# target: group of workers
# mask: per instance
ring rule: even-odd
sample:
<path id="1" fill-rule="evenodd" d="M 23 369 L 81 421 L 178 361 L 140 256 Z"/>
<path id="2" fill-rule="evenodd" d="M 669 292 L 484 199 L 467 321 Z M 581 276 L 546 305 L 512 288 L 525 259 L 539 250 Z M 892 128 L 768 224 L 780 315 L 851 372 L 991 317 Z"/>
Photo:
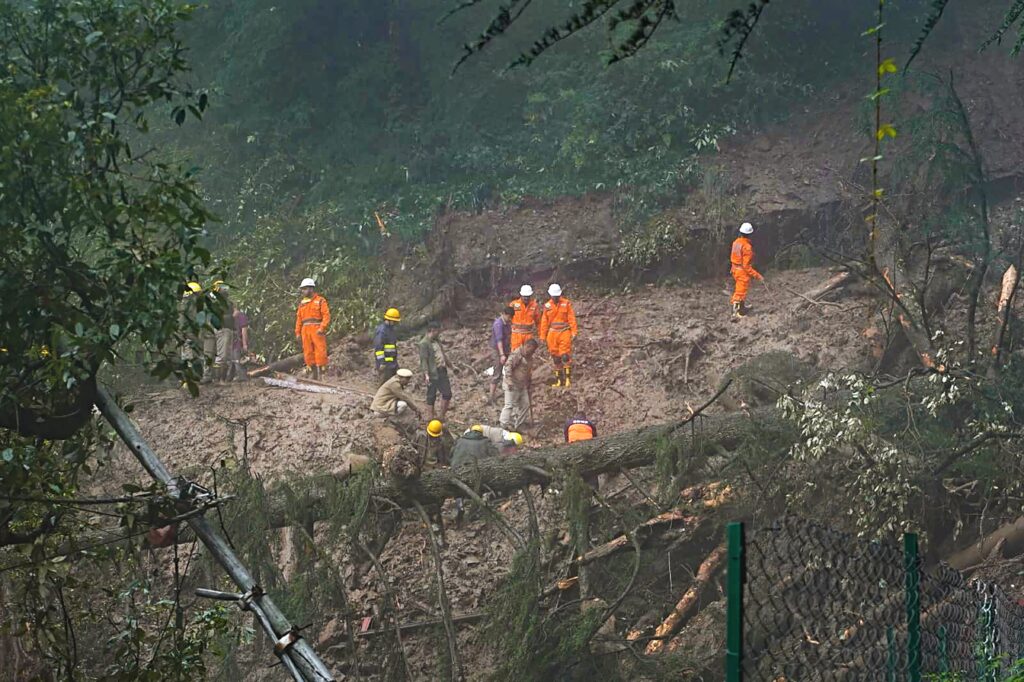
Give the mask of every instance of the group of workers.
<path id="1" fill-rule="evenodd" d="M 418 345 L 420 370 L 426 383 L 426 409 L 420 409 L 406 390 L 415 375 L 411 369 L 400 367 L 398 329 L 402 316 L 397 308 L 387 308 L 373 336 L 373 358 L 378 386 L 369 408 L 383 418 L 402 418 L 412 412 L 421 424 L 426 422 L 424 447 L 436 463 L 457 466 L 471 459 L 477 459 L 518 447 L 524 442 L 519 431 L 530 415 L 534 357 L 542 342 L 550 357 L 553 374 L 551 388 L 569 388 L 572 383 L 573 345 L 579 331 L 574 306 L 557 282 L 549 284 L 547 302 L 539 303 L 530 284 L 521 285 L 518 297 L 508 303 L 492 323 L 489 344 L 492 361 L 489 401 L 493 401 L 499 385 L 504 392 L 498 427 L 476 424 L 454 441 L 443 425 L 452 399 L 449 359 L 440 338 L 440 323 L 431 322 Z M 231 301 L 228 284 L 217 280 L 206 294 L 219 301 L 223 311 L 218 329 L 205 331 L 201 339 L 204 356 L 213 359 L 209 372 L 204 371 L 203 382 L 245 378 L 240 362 L 249 353 L 248 318 Z M 300 285 L 301 298 L 296 312 L 295 338 L 301 346 L 307 370 L 315 380 L 323 379 L 328 363 L 327 335 L 331 319 L 328 302 L 317 291 L 313 278 L 305 278 Z M 735 282 L 731 302 L 734 321 L 747 315 L 746 300 L 751 279 L 765 280 L 753 266 L 754 253 L 750 238 L 755 229 L 748 221 L 742 224 L 730 250 L 731 274 Z M 596 437 L 596 426 L 580 412 L 566 422 L 565 441 L 570 442 Z M 204 289 L 196 282 L 189 282 L 183 299 L 204 295 Z M 193 360 L 191 345 L 182 347 L 182 359 Z"/>
<path id="2" fill-rule="evenodd" d="M 182 297 L 181 316 L 194 319 L 200 306 L 196 305 L 199 298 L 205 296 L 209 308 L 220 319 L 213 327 L 203 326 L 196 344 L 202 348 L 201 383 L 236 381 L 246 380 L 247 376 L 242 364 L 250 352 L 249 341 L 249 320 L 247 315 L 236 306 L 230 295 L 230 286 L 218 279 L 205 291 L 199 282 L 189 281 Z M 192 343 L 187 340 L 179 347 L 182 360 L 190 362 L 196 359 Z"/>

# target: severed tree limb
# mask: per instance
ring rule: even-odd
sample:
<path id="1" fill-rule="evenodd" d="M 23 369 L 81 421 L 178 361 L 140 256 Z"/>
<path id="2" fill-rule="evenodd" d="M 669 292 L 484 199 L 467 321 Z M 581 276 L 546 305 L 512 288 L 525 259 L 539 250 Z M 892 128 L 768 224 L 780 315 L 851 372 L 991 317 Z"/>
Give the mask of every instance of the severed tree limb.
<path id="1" fill-rule="evenodd" d="M 810 290 L 798 295 L 805 300 L 801 301 L 795 306 L 796 310 L 800 310 L 817 303 L 820 298 L 826 294 L 844 287 L 856 280 L 854 274 L 851 270 L 845 270 L 836 274 L 831 277 L 824 283 Z"/>
<path id="2" fill-rule="evenodd" d="M 276 371 L 287 371 L 303 365 L 304 357 L 301 353 L 272 362 L 263 367 L 248 371 L 247 373 L 250 378 L 254 378 L 261 377 Z"/>
<path id="3" fill-rule="evenodd" d="M 639 525 L 633 532 L 637 541 L 641 542 L 652 535 L 654 530 L 660 527 L 678 522 L 685 524 L 693 523 L 695 527 L 700 520 L 696 517 L 688 515 L 679 510 L 672 510 L 652 518 Z M 577 558 L 577 562 L 581 567 L 622 551 L 630 545 L 631 541 L 629 535 L 623 534 L 610 541 L 588 551 Z"/>
<path id="4" fill-rule="evenodd" d="M 1024 552 L 1024 515 L 1006 524 L 984 537 L 949 557 L 947 562 L 950 567 L 959 570 L 964 570 L 982 563 L 992 554 L 996 547 L 1001 545 L 1003 556 L 1008 557 L 1017 556 Z"/>
<path id="5" fill-rule="evenodd" d="M 1004 273 L 1001 283 L 1000 294 L 997 305 L 997 325 L 991 347 L 992 363 L 989 370 L 989 377 L 993 379 L 1001 367 L 1004 341 L 1009 324 L 1012 317 L 1012 304 L 1018 288 L 1021 276 L 1020 270 L 1015 266 L 1011 264 Z M 1024 250 L 1024 242 L 1022 242 L 1022 250 Z"/>
<path id="6" fill-rule="evenodd" d="M 723 543 L 712 551 L 710 555 L 702 562 L 692 584 L 659 627 L 655 630 L 655 637 L 664 638 L 676 632 L 690 615 L 697 605 L 701 594 L 714 575 L 723 566 L 727 553 L 727 545 Z M 659 653 L 664 647 L 664 639 L 654 639 L 648 645 L 646 649 L 647 654 Z"/>

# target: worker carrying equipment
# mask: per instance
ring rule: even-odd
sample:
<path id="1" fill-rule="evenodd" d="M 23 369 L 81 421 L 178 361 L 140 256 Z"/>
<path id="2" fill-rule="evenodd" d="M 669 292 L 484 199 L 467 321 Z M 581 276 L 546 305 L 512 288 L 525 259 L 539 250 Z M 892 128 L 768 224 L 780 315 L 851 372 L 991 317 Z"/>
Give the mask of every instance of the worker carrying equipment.
<path id="1" fill-rule="evenodd" d="M 510 348 L 513 352 L 528 339 L 536 337 L 538 324 L 541 318 L 541 311 L 536 301 L 533 297 L 534 292 L 530 284 L 524 284 L 520 290 L 520 298 L 514 300 L 508 304 L 513 310 L 511 322 L 512 327 Z"/>
<path id="2" fill-rule="evenodd" d="M 734 292 L 731 299 L 734 317 L 739 318 L 746 314 L 745 302 L 751 278 L 763 280 L 763 276 L 751 265 L 755 254 L 748 236 L 752 234 L 754 229 L 750 223 L 744 222 L 739 229 L 740 235 L 733 242 L 730 255 L 731 273 L 735 282 Z"/>
<path id="3" fill-rule="evenodd" d="M 315 283 L 313 279 L 307 278 L 302 281 L 300 288 L 302 298 L 296 313 L 295 335 L 302 347 L 306 367 L 310 368 L 314 379 L 320 379 L 325 371 L 328 361 L 328 354 L 326 336 L 330 321 L 330 311 L 327 301 L 315 291 Z"/>
<path id="4" fill-rule="evenodd" d="M 395 375 L 398 366 L 397 333 L 396 325 L 400 322 L 401 317 L 398 309 L 389 307 L 384 314 L 383 320 L 375 330 L 374 339 L 374 355 L 375 367 L 379 386 Z"/>
<path id="5" fill-rule="evenodd" d="M 546 343 L 554 365 L 554 380 L 551 387 L 569 387 L 571 380 L 571 368 L 572 344 L 578 332 L 576 317 L 571 301 L 562 295 L 562 288 L 554 283 L 549 286 L 548 292 L 551 297 L 545 304 L 540 324 L 540 338 Z"/>

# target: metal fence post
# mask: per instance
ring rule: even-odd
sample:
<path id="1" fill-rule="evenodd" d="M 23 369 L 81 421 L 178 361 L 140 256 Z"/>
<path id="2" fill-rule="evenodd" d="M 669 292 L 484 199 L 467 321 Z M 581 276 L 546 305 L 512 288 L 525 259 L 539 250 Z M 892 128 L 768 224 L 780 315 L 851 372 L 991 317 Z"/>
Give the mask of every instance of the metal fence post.
<path id="1" fill-rule="evenodd" d="M 897 677 L 896 670 L 897 666 L 894 630 L 892 626 L 888 626 L 886 634 L 887 638 L 887 661 L 886 682 L 897 682 Z"/>
<path id="2" fill-rule="evenodd" d="M 742 682 L 743 631 L 743 605 L 745 574 L 745 549 L 744 526 L 742 522 L 734 522 L 727 525 L 728 553 L 727 582 L 727 631 L 726 654 L 726 682 Z"/>
<path id="3" fill-rule="evenodd" d="M 907 623 L 907 679 L 911 682 L 921 682 L 922 677 L 921 672 L 920 587 L 919 551 L 918 536 L 912 533 L 904 533 L 905 602 Z"/>
<path id="4" fill-rule="evenodd" d="M 948 646 L 948 636 L 946 627 L 944 624 L 939 626 L 938 630 L 939 648 L 939 673 L 949 673 Z"/>

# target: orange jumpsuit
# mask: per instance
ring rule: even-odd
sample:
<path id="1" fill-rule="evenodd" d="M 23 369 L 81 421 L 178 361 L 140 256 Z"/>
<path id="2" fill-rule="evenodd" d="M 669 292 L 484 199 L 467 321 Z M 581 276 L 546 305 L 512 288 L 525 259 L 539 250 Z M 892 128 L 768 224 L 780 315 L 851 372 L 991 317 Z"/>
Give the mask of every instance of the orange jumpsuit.
<path id="1" fill-rule="evenodd" d="M 302 343 L 305 365 L 311 367 L 315 366 L 322 368 L 326 367 L 328 362 L 327 344 L 325 335 L 330 321 L 330 311 L 326 300 L 318 294 L 314 294 L 312 298 L 303 298 L 297 310 L 295 332 L 296 336 L 300 337 Z"/>
<path id="2" fill-rule="evenodd" d="M 556 368 L 569 367 L 571 363 L 572 341 L 578 332 L 577 323 L 573 307 L 569 299 L 563 296 L 556 300 L 552 299 L 545 303 L 540 325 L 540 338 L 545 341 Z"/>
<path id="3" fill-rule="evenodd" d="M 732 303 L 745 301 L 747 295 L 750 279 L 763 279 L 762 275 L 751 265 L 754 255 L 750 240 L 744 236 L 740 236 L 733 241 L 730 257 L 731 267 L 731 273 L 735 281 L 734 293 L 731 298 Z"/>
<path id="4" fill-rule="evenodd" d="M 537 324 L 540 319 L 540 312 L 536 299 L 531 297 L 528 303 L 521 298 L 516 299 L 508 304 L 514 311 L 511 321 L 511 350 L 514 351 L 527 340 L 536 336 L 537 330 Z"/>

